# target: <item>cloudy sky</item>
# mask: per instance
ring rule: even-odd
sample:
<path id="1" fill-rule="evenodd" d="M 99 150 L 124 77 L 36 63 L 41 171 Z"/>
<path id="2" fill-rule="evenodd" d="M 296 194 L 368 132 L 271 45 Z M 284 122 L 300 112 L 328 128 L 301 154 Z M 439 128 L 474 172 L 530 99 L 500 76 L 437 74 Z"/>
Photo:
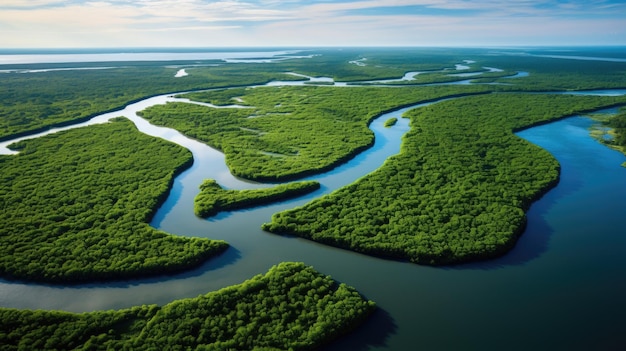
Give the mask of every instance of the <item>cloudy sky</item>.
<path id="1" fill-rule="evenodd" d="M 378 0 L 283 0 L 108 0 L 96 1 L 74 0 L 0 0 L 0 48 L 49 47 L 192 47 L 257 46 L 475 46 L 534 45 L 626 45 L 626 1 L 622 0 Z"/>

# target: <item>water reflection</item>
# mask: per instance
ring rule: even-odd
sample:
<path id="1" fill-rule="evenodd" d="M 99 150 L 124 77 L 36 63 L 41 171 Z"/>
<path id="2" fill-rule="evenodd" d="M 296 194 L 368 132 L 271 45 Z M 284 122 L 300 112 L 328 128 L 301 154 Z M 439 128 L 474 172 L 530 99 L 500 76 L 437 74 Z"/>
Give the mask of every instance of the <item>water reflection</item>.
<path id="1" fill-rule="evenodd" d="M 343 351 L 347 350 L 354 351 L 362 351 L 369 350 L 373 347 L 382 348 L 388 348 L 387 341 L 391 336 L 397 332 L 397 327 L 396 323 L 390 314 L 383 309 L 379 308 L 356 330 L 352 332 L 348 338 L 344 337 L 321 349 L 324 351 Z"/>

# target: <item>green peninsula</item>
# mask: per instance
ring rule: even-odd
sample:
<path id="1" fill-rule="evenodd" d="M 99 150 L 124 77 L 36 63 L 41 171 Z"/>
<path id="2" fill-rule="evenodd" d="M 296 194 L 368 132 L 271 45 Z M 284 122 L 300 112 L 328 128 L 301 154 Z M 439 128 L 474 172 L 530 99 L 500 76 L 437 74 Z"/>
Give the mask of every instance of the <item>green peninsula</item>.
<path id="1" fill-rule="evenodd" d="M 228 190 L 224 189 L 212 179 L 208 179 L 203 182 L 200 187 L 201 192 L 194 198 L 194 210 L 196 214 L 201 217 L 208 217 L 217 214 L 218 212 L 248 208 L 262 205 L 303 195 L 314 191 L 320 188 L 320 184 L 315 181 L 298 182 L 279 185 L 271 188 L 242 190 Z"/>
<path id="2" fill-rule="evenodd" d="M 29 349 L 44 350 L 279 350 L 310 350 L 328 343 L 358 326 L 376 308 L 374 302 L 366 300 L 351 287 L 341 284 L 301 263 L 286 262 L 273 267 L 265 274 L 258 275 L 240 284 L 232 286 L 194 298 L 177 300 L 163 306 L 145 305 L 123 310 L 90 312 L 81 314 L 55 311 L 37 311 L 0 308 L 0 343 L 6 351 Z"/>
<path id="3" fill-rule="evenodd" d="M 0 155 L 0 232 L 0 274 L 4 277 L 54 283 L 73 283 L 99 280 L 124 279 L 175 272 L 195 267 L 226 249 L 228 245 L 222 241 L 174 236 L 153 228 L 148 223 L 156 210 L 168 195 L 173 178 L 193 162 L 191 152 L 175 144 L 140 133 L 128 119 L 117 119 L 110 123 L 74 129 L 14 144 L 14 148 L 21 152 L 17 155 Z"/>
<path id="4" fill-rule="evenodd" d="M 350 185 L 298 208 L 275 214 L 271 223 L 263 224 L 263 229 L 274 233 L 296 235 L 327 244 L 375 255 L 405 259 L 418 263 L 438 265 L 488 258 L 504 254 L 513 246 L 525 227 L 525 211 L 534 200 L 557 183 L 560 169 L 558 162 L 546 151 L 515 136 L 514 131 L 574 114 L 626 102 L 626 97 L 600 97 L 561 95 L 500 93 L 455 99 L 410 111 L 411 129 L 404 139 L 401 153 L 389 159 L 381 168 Z"/>

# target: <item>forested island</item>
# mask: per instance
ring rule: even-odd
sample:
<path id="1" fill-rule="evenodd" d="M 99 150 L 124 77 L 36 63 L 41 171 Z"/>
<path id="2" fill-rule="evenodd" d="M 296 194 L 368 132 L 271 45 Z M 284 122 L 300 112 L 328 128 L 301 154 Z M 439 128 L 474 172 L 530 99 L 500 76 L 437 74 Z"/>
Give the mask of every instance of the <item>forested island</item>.
<path id="1" fill-rule="evenodd" d="M 105 69 L 75 70 L 67 64 L 7 65 L 0 84 L 0 140 L 9 140 L 60 125 L 71 125 L 144 98 L 166 93 L 184 100 L 149 106 L 138 114 L 152 124 L 172 128 L 223 153 L 230 172 L 244 181 L 271 183 L 296 181 L 262 189 L 230 190 L 212 178 L 194 183 L 195 198 L 180 199 L 193 205 L 197 221 L 210 222 L 215 214 L 278 202 L 321 189 L 320 181 L 302 179 L 330 172 L 354 159 L 377 142 L 370 124 L 384 113 L 423 103 L 434 103 L 408 111 L 409 130 L 402 138 L 400 153 L 387 159 L 375 172 L 354 178 L 354 182 L 300 206 L 267 216 L 258 235 L 282 240 L 294 236 L 369 255 L 435 266 L 486 260 L 507 254 L 525 231 L 529 206 L 559 183 L 561 167 L 552 154 L 514 135 L 518 131 L 574 115 L 626 105 L 626 96 L 579 96 L 572 93 L 593 89 L 626 88 L 623 62 L 557 60 L 511 54 L 501 55 L 481 49 L 307 49 L 311 55 L 268 63 L 227 63 L 223 61 L 129 62 L 115 63 Z M 0 278 L 21 284 L 43 283 L 58 287 L 146 279 L 168 279 L 168 275 L 191 271 L 228 251 L 235 254 L 216 268 L 239 264 L 236 250 L 210 230 L 192 236 L 167 234 L 151 221 L 169 196 L 175 179 L 195 163 L 191 152 L 180 145 L 143 134 L 126 118 L 114 118 L 107 123 L 69 130 L 11 144 L 17 155 L 0 155 Z M 310 350 L 324 345 L 359 326 L 376 307 L 353 289 L 300 263 L 282 263 L 248 281 L 195 298 L 115 310 L 81 313 L 0 308 L 0 343 L 8 349 L 85 349 Z M 623 151 L 626 146 L 626 115 L 623 109 L 605 122 L 612 136 L 601 142 Z M 398 117 L 384 120 L 385 131 L 397 129 Z M 299 244 L 322 246 L 294 237 Z M 181 67 L 190 75 L 174 77 Z M 102 63 L 85 63 L 85 67 L 97 67 Z"/>
<path id="2" fill-rule="evenodd" d="M 20 310 L 0 308 L 0 342 L 5 350 L 190 350 L 310 350 L 323 345 L 350 331 L 363 322 L 375 307 L 374 303 L 363 298 L 351 287 L 338 283 L 303 264 L 286 262 L 273 267 L 265 274 L 256 276 L 240 284 L 194 298 L 178 300 L 163 306 L 145 305 L 122 310 L 85 313 L 78 314 L 65 312 Z"/>
<path id="3" fill-rule="evenodd" d="M 391 118 L 386 121 L 385 121 L 384 125 L 385 127 L 389 127 L 393 126 L 397 123 L 398 119 L 396 118 Z"/>
<path id="4" fill-rule="evenodd" d="M 201 217 L 208 217 L 216 214 L 221 211 L 227 211 L 248 208 L 291 198 L 306 194 L 316 190 L 320 188 L 320 184 L 314 181 L 290 183 L 276 186 L 272 188 L 247 190 L 225 190 L 211 178 L 204 181 L 200 188 L 200 192 L 196 197 L 194 201 L 194 209 L 196 214 Z"/>

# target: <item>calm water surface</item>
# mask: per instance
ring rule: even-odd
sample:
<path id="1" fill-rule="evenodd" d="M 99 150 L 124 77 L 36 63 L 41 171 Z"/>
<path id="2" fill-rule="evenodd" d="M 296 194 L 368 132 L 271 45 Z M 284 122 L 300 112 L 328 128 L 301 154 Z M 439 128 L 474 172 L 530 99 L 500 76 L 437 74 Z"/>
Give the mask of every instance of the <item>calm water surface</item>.
<path id="1" fill-rule="evenodd" d="M 298 52 L 300 50 L 281 50 L 263 51 L 259 50 L 251 51 L 221 51 L 217 50 L 197 51 L 189 51 L 173 49 L 166 49 L 159 51 L 148 51 L 144 52 L 133 50 L 125 50 L 121 49 L 116 51 L 93 50 L 58 52 L 25 52 L 6 50 L 0 50 L 0 65 L 5 64 L 61 63 L 108 62 L 141 61 L 168 61 L 191 60 L 230 60 L 233 62 L 271 62 L 275 59 L 280 59 Z"/>
<path id="2" fill-rule="evenodd" d="M 172 130 L 151 126 L 133 115 L 145 106 L 140 103 L 121 111 L 150 134 L 176 141 L 191 149 L 196 161 L 193 167 L 178 177 L 168 200 L 155 216 L 152 225 L 171 233 L 227 240 L 232 246 L 225 254 L 190 272 L 153 279 L 73 286 L 53 286 L 0 281 L 0 306 L 88 311 L 154 303 L 164 304 L 178 298 L 191 297 L 245 280 L 282 261 L 302 261 L 340 281 L 355 287 L 368 298 L 376 301 L 380 308 L 362 329 L 332 345 L 329 350 L 555 350 L 617 350 L 626 344 L 626 301 L 626 243 L 624 211 L 626 204 L 626 169 L 620 166 L 626 157 L 599 144 L 588 136 L 589 118 L 576 117 L 523 131 L 517 135 L 550 151 L 561 163 L 562 175 L 560 184 L 530 208 L 528 229 L 510 254 L 492 261 L 444 268 L 425 267 L 403 262 L 379 259 L 317 244 L 306 240 L 269 234 L 258 229 L 277 211 L 301 205 L 322 194 L 347 184 L 379 167 L 387 157 L 399 151 L 401 137 L 408 129 L 408 121 L 403 119 L 393 128 L 382 128 L 385 119 L 402 114 L 398 111 L 382 117 L 372 124 L 377 144 L 347 164 L 323 175 L 309 178 L 319 180 L 323 185 L 320 191 L 299 199 L 254 209 L 224 214 L 205 220 L 193 216 L 193 199 L 203 178 L 213 178 L 229 189 L 265 186 L 239 180 L 231 176 L 224 164 L 223 155 Z"/>

